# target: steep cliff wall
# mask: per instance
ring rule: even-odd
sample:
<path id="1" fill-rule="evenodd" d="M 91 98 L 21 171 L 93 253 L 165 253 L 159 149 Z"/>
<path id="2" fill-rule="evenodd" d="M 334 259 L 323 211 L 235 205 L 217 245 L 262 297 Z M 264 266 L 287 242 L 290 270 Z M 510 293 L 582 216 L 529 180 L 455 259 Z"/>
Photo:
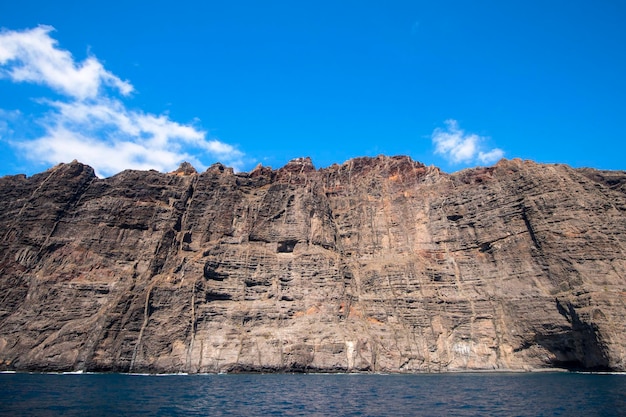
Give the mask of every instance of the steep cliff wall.
<path id="1" fill-rule="evenodd" d="M 405 157 L 359 158 L 316 171 L 308 158 L 296 159 L 277 171 L 262 167 L 238 175 L 218 163 L 200 175 L 187 164 L 171 174 L 128 170 L 108 179 L 98 179 L 91 168 L 79 163 L 63 164 L 32 177 L 14 176 L 0 178 L 0 369 L 155 372 L 286 371 L 365 371 L 406 372 L 508 369 L 517 370 L 553 367 L 626 370 L 626 173 L 512 161 L 449 175 Z"/>

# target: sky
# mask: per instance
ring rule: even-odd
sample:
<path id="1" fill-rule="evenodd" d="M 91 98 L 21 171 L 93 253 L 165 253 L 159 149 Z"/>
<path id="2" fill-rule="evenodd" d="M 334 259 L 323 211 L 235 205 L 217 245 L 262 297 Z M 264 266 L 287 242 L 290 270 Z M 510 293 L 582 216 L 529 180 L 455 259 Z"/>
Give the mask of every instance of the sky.
<path id="1" fill-rule="evenodd" d="M 436 1 L 271 1 L 66 1 L 0 1 L 0 176 L 22 173 L 30 175 L 75 159 L 92 166 L 102 178 L 127 169 L 154 169 L 168 173 L 187 160 L 200 172 L 217 161 L 241 171 L 251 171 L 257 164 L 279 168 L 293 158 L 309 156 L 318 169 L 359 156 L 404 155 L 447 172 L 493 164 L 503 157 L 617 170 L 626 168 L 626 2 L 618 0 Z"/>

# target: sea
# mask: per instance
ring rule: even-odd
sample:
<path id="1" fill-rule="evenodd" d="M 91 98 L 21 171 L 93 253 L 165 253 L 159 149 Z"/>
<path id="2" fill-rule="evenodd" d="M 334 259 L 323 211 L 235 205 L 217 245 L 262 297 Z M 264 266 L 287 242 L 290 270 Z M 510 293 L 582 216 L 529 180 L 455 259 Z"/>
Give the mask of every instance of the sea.
<path id="1" fill-rule="evenodd" d="M 44 374 L 10 373 L 0 374 L 0 415 L 7 416 L 334 416 L 626 416 L 626 374 L 593 374 L 556 372 L 552 373 L 487 373 L 398 375 L 372 374 L 260 374 L 182 375 L 86 374 Z"/>

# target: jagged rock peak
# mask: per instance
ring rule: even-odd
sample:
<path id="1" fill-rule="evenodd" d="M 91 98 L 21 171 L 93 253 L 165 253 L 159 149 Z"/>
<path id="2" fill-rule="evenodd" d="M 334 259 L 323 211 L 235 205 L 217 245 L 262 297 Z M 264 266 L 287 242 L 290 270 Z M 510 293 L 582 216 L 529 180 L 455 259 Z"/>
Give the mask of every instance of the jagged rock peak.
<path id="1" fill-rule="evenodd" d="M 315 171 L 315 168 L 310 157 L 298 157 L 300 158 L 295 158 L 291 160 L 283 167 L 279 170 L 288 171 L 294 173 L 298 173 Z"/>
<path id="2" fill-rule="evenodd" d="M 274 171 L 273 171 L 271 167 L 265 167 L 260 163 L 248 174 L 252 177 L 256 177 L 265 175 L 270 176 L 272 175 Z"/>
<path id="3" fill-rule="evenodd" d="M 379 155 L 375 157 L 358 157 L 347 160 L 341 165 L 334 164 L 328 169 L 359 172 L 362 171 L 368 172 L 373 171 L 384 171 L 395 170 L 408 171 L 425 168 L 425 166 L 422 162 L 415 161 L 409 156 L 403 155 L 389 156 L 383 155 Z"/>
<path id="4" fill-rule="evenodd" d="M 75 159 L 69 163 L 60 163 L 44 172 L 43 174 L 47 173 L 52 174 L 73 177 L 81 175 L 85 175 L 88 177 L 95 177 L 96 175 L 94 170 L 91 166 L 81 163 Z"/>
<path id="5" fill-rule="evenodd" d="M 356 165 L 354 164 L 363 165 L 371 165 L 375 166 L 380 165 L 387 165 L 391 163 L 406 163 L 419 166 L 425 166 L 421 162 L 415 161 L 409 156 L 405 155 L 399 155 L 389 156 L 381 154 L 375 157 L 368 157 L 370 156 L 352 158 L 343 163 L 343 165 Z"/>
<path id="6" fill-rule="evenodd" d="M 413 181 L 417 178 L 427 178 L 435 179 L 441 175 L 439 168 L 433 167 L 427 167 L 420 162 L 414 161 L 411 157 L 403 155 L 391 156 L 380 155 L 375 157 L 359 157 L 348 160 L 341 165 L 335 164 L 322 170 L 327 175 L 332 177 L 337 176 L 349 181 L 359 181 L 365 178 L 371 178 L 384 177 L 396 182 L 400 182 Z"/>
<path id="7" fill-rule="evenodd" d="M 186 162 L 182 162 L 176 170 L 171 172 L 170 174 L 179 175 L 190 175 L 197 174 L 197 172 L 195 168 L 189 162 L 185 161 Z"/>
<path id="8" fill-rule="evenodd" d="M 207 169 L 206 173 L 222 174 L 224 173 L 233 175 L 234 171 L 233 168 L 227 167 L 222 164 L 218 162 L 212 165 Z"/>

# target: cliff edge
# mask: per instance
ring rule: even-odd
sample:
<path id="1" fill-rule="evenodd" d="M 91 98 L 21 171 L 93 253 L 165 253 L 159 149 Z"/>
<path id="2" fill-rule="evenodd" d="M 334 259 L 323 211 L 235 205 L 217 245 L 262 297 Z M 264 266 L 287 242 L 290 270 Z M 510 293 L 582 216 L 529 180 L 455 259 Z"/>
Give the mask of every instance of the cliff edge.
<path id="1" fill-rule="evenodd" d="M 217 163 L 201 174 L 188 164 L 173 172 L 127 171 L 99 180 L 90 167 L 76 162 L 60 165 L 31 177 L 20 175 L 0 178 L 0 370 L 154 372 L 323 371 L 437 372 L 475 370 L 525 370 L 553 368 L 626 371 L 626 172 L 581 169 L 516 160 L 448 175 L 403 156 L 353 159 L 343 164 L 317 170 L 308 158 L 297 158 L 278 170 L 260 166 L 248 173 L 238 173 Z"/>

